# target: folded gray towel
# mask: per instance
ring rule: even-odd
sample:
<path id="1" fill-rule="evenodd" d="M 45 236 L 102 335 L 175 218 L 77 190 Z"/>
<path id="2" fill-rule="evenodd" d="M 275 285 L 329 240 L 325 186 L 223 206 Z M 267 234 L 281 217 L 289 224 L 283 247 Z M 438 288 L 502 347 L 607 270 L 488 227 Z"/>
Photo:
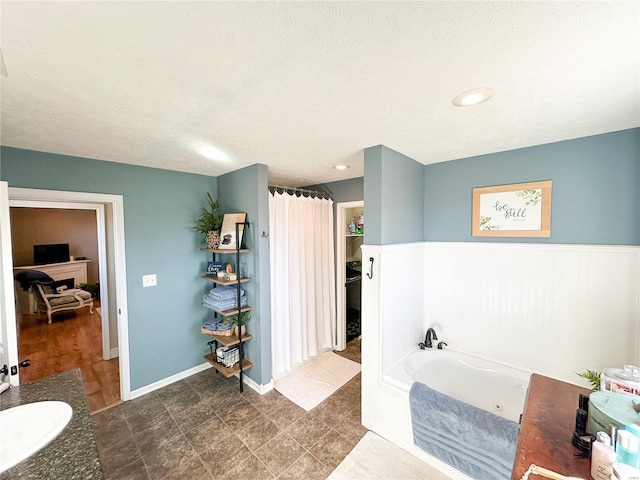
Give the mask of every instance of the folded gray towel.
<path id="1" fill-rule="evenodd" d="M 216 310 L 220 311 L 229 310 L 237 307 L 237 300 L 233 299 L 219 301 L 217 300 L 212 300 L 206 296 L 203 299 L 203 306 Z M 247 306 L 247 300 L 246 296 L 242 296 L 240 300 L 241 306 Z"/>
<path id="2" fill-rule="evenodd" d="M 218 287 L 211 289 L 207 296 L 213 300 L 226 300 L 233 299 L 237 298 L 237 286 L 218 286 Z M 244 294 L 244 289 L 240 289 L 240 295 L 243 296 Z"/>
<path id="3" fill-rule="evenodd" d="M 423 384 L 417 382 L 412 385 L 409 396 L 414 438 L 414 443 L 422 449 L 457 469 L 467 474 L 476 480 L 487 480 L 510 479 L 514 460 L 519 429 L 518 424 L 441 393 Z"/>

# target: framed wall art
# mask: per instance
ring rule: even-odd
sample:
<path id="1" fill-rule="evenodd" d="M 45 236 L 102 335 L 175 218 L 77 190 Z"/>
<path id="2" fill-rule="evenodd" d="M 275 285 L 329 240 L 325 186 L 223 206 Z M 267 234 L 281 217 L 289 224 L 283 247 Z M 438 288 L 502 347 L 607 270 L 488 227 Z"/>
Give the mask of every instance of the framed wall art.
<path id="1" fill-rule="evenodd" d="M 242 223 L 238 227 L 238 245 L 242 246 L 242 240 L 244 228 L 244 223 L 246 220 L 246 213 L 233 213 L 229 214 L 224 214 L 220 237 L 221 241 L 218 249 L 236 249 L 236 223 Z"/>
<path id="2" fill-rule="evenodd" d="M 552 181 L 543 181 L 496 186 L 473 188 L 472 231 L 472 236 L 477 237 L 550 237 L 551 215 L 551 201 Z"/>

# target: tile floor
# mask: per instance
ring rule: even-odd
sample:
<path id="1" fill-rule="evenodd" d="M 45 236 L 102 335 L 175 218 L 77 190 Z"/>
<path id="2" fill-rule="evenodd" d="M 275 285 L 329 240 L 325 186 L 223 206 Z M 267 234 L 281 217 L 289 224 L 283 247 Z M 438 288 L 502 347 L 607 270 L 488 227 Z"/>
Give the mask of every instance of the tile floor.
<path id="1" fill-rule="evenodd" d="M 187 479 L 191 480 L 210 479 L 325 479 L 353 448 L 367 431 L 360 423 L 361 374 L 355 377 L 313 410 L 307 412 L 274 390 L 262 396 L 246 386 L 244 393 L 239 394 L 237 378 L 225 379 L 211 368 L 200 373 L 148 394 L 92 416 L 104 474 L 109 479 Z M 360 363 L 360 340 L 349 342 L 345 352 L 335 352 Z"/>

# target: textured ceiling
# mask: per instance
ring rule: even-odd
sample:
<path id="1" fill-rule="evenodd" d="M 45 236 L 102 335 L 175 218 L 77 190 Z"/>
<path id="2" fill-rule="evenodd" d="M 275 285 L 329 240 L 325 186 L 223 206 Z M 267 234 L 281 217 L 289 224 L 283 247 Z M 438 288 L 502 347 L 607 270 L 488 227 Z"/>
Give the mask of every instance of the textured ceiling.
<path id="1" fill-rule="evenodd" d="M 268 164 L 270 182 L 298 186 L 362 176 L 364 148 L 381 143 L 426 164 L 614 131 L 640 126 L 640 2 L 146 2 L 4 2 L 0 3 L 1 48 L 8 76 L 1 76 L 1 145 L 216 176 L 255 163 Z M 492 87 L 496 93 L 492 100 L 474 107 L 456 108 L 450 102 L 458 93 L 476 87 Z M 342 173 L 331 168 L 337 162 L 352 166 Z"/>

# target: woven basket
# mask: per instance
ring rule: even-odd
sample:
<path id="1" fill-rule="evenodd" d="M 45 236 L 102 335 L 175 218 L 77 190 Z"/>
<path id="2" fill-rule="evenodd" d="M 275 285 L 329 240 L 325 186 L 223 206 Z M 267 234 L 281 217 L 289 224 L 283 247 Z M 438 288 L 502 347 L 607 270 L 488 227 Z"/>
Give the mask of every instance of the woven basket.
<path id="1" fill-rule="evenodd" d="M 201 332 L 205 334 L 219 336 L 231 336 L 233 333 L 233 326 L 231 329 L 222 331 L 212 331 L 208 330 L 203 327 L 201 327 Z"/>

